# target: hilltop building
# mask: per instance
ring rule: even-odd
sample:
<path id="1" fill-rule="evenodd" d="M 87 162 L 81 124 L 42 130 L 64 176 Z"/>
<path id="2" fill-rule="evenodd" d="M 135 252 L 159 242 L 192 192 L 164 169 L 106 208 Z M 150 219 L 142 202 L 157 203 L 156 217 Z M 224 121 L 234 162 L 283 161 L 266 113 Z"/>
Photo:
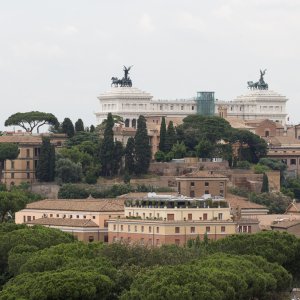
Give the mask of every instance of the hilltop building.
<path id="1" fill-rule="evenodd" d="M 51 200 L 48 199 L 40 201 L 27 204 L 25 209 L 18 211 L 15 215 L 15 220 L 16 224 L 26 224 L 30 226 L 37 225 L 60 229 L 65 232 L 69 232 L 79 240 L 87 242 L 98 241 L 107 242 L 107 232 L 108 220 L 112 218 L 119 218 L 124 215 L 124 201 L 121 199 L 115 199 L 111 200 L 105 199 L 67 199 Z"/>
<path id="2" fill-rule="evenodd" d="M 19 185 L 22 181 L 30 184 L 36 182 L 36 171 L 39 158 L 40 154 L 40 150 L 42 143 L 42 137 L 47 135 L 50 139 L 50 142 L 54 145 L 56 149 L 61 148 L 66 138 L 65 134 L 38 135 L 34 135 L 30 133 L 19 132 L 15 133 L 11 133 L 6 135 L 0 136 L 0 143 L 17 143 L 20 151 L 17 159 L 13 160 L 6 160 L 0 170 L 0 179 L 2 183 L 9 185 Z"/>

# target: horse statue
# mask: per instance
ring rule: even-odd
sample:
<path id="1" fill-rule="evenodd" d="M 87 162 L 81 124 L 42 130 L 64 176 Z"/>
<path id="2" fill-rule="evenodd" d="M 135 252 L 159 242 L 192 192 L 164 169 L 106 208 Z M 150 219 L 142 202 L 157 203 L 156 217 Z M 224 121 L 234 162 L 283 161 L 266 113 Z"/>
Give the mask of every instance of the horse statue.
<path id="1" fill-rule="evenodd" d="M 251 89 L 257 89 L 258 87 L 259 82 L 255 82 L 255 83 L 252 81 L 248 81 L 247 84 L 248 84 L 248 88 Z"/>
<path id="2" fill-rule="evenodd" d="M 112 77 L 111 79 L 112 81 L 111 86 L 115 85 L 113 86 L 117 87 L 120 83 L 120 86 L 122 84 L 122 80 L 120 80 L 116 77 Z"/>

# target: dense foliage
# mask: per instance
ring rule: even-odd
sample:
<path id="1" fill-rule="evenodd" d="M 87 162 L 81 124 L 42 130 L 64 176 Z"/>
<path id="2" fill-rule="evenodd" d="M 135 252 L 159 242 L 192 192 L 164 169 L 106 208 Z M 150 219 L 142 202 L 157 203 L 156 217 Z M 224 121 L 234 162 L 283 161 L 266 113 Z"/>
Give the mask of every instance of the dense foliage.
<path id="1" fill-rule="evenodd" d="M 296 277 L 299 271 L 299 255 L 300 239 L 285 233 L 266 232 L 250 235 L 237 235 L 220 240 L 192 243 L 190 247 L 166 246 L 150 248 L 138 245 L 130 245 L 118 243 L 107 245 L 96 243 L 86 244 L 74 241 L 70 235 L 52 229 L 37 227 L 30 228 L 14 225 L 0 226 L 0 236 L 1 270 L 3 289 L 0 293 L 0 299 L 149 299 L 231 299 L 277 299 L 279 293 L 288 289 L 292 278 L 288 271 Z"/>
<path id="2" fill-rule="evenodd" d="M 42 145 L 40 149 L 40 155 L 37 167 L 36 175 L 38 180 L 40 181 L 49 182 L 54 180 L 55 176 L 55 149 L 54 145 L 51 144 L 50 139 L 49 137 L 43 137 L 42 141 Z"/>
<path id="3" fill-rule="evenodd" d="M 0 143 L 0 166 L 4 164 L 2 163 L 7 159 L 12 160 L 17 158 L 19 154 L 19 149 L 17 144 L 11 143 Z"/>

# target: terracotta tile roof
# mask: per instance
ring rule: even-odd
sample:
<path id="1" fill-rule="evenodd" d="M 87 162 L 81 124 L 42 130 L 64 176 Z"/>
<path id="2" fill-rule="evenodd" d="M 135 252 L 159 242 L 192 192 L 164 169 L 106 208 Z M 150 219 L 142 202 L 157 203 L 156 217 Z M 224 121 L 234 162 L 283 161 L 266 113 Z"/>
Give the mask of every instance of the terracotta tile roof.
<path id="1" fill-rule="evenodd" d="M 193 171 L 195 172 L 185 174 L 181 176 L 176 177 L 178 178 L 217 178 L 228 179 L 228 177 L 222 174 L 214 172 L 215 171 L 209 171 L 200 170 L 196 171 Z"/>
<path id="2" fill-rule="evenodd" d="M 88 199 L 84 200 L 85 199 L 70 199 L 66 200 L 64 199 L 56 200 L 51 200 L 47 199 L 27 204 L 26 209 L 49 210 L 54 210 L 77 211 L 82 211 L 103 212 L 124 211 L 124 200 L 120 199 L 96 199 L 92 200 Z"/>
<path id="3" fill-rule="evenodd" d="M 299 140 L 292 136 L 277 136 L 275 137 L 271 137 L 263 138 L 271 145 L 286 146 L 295 146 L 299 147 L 300 145 L 300 140 Z"/>
<path id="4" fill-rule="evenodd" d="M 224 119 L 229 122 L 231 126 L 231 127 L 239 129 L 253 129 L 254 127 L 246 125 L 244 121 L 241 119 L 232 117 L 228 117 Z"/>
<path id="5" fill-rule="evenodd" d="M 42 142 L 42 138 L 40 136 L 24 135 L 11 135 L 13 136 L 8 135 L 6 136 L 0 136 L 0 143 L 27 143 L 38 144 Z"/>
<path id="6" fill-rule="evenodd" d="M 300 220 L 295 220 L 291 221 L 289 220 L 285 220 L 283 221 L 277 222 L 273 224 L 271 224 L 271 228 L 281 228 L 286 229 L 300 224 Z"/>
<path id="7" fill-rule="evenodd" d="M 259 225 L 261 229 L 268 229 L 269 231 L 271 224 L 272 226 L 273 222 L 284 221 L 293 221 L 297 220 L 300 221 L 300 215 L 294 215 L 292 216 L 284 214 L 269 214 L 267 215 L 258 215 L 256 216 L 260 223 Z"/>
<path id="8" fill-rule="evenodd" d="M 26 222 L 26 224 L 35 225 L 45 225 L 73 227 L 99 227 L 96 223 L 89 219 L 80 219 L 60 218 L 40 218 L 30 221 Z"/>
<path id="9" fill-rule="evenodd" d="M 61 142 L 65 140 L 66 138 L 64 134 L 62 135 L 56 135 L 58 134 L 52 135 L 48 135 L 44 134 L 38 135 L 33 135 L 27 134 L 21 135 L 15 134 L 17 135 L 6 135 L 0 136 L 0 143 L 15 143 L 34 144 L 41 144 L 42 142 L 42 138 L 43 136 L 48 137 L 50 137 L 52 143 Z"/>
<path id="10" fill-rule="evenodd" d="M 244 209 L 263 209 L 267 210 L 268 209 L 266 206 L 258 204 L 255 203 L 250 201 L 246 198 L 231 194 L 228 193 L 226 197 L 226 199 L 229 203 L 232 208 L 237 209 L 237 208 Z"/>

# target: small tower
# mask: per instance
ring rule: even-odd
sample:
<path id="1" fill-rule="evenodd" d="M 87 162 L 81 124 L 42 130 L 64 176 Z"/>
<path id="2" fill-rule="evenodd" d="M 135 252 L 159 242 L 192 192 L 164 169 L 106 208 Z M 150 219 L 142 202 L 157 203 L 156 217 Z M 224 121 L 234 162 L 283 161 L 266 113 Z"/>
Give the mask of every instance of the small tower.
<path id="1" fill-rule="evenodd" d="M 196 97 L 197 105 L 197 114 L 207 116 L 213 116 L 215 112 L 215 105 L 214 92 L 197 92 L 197 99 Z"/>
<path id="2" fill-rule="evenodd" d="M 219 117 L 223 118 L 227 118 L 227 108 L 228 110 L 227 106 L 223 105 L 220 105 L 218 108 L 218 113 Z"/>

